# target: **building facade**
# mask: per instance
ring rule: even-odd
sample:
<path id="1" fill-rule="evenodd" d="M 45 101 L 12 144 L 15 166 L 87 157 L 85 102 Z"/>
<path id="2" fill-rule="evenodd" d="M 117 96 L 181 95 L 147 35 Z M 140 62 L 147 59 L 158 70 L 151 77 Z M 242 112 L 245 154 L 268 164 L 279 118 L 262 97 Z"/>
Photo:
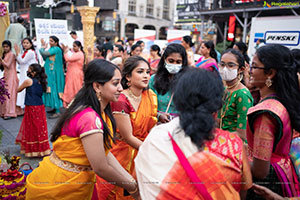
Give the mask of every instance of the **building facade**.
<path id="1" fill-rule="evenodd" d="M 119 0 L 118 12 L 118 16 L 120 21 L 120 38 L 126 38 L 134 35 L 134 29 L 141 29 L 156 30 L 156 39 L 166 39 L 166 35 L 167 29 L 172 27 L 174 22 L 174 9 L 176 4 L 175 0 Z"/>

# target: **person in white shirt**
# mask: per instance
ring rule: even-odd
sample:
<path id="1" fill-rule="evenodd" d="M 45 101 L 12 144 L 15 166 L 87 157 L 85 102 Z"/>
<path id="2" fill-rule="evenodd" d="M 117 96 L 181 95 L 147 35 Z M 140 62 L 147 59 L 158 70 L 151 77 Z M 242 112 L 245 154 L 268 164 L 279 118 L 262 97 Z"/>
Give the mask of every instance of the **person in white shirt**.
<path id="1" fill-rule="evenodd" d="M 29 38 L 24 38 L 22 42 L 23 52 L 24 53 L 20 53 L 20 49 L 18 45 L 16 43 L 14 47 L 16 54 L 16 59 L 20 69 L 19 80 L 19 87 L 27 78 L 28 80 L 27 72 L 30 65 L 34 63 L 38 63 L 38 58 L 36 53 L 34 47 L 32 40 Z M 20 107 L 18 110 L 18 115 L 22 115 L 23 113 L 24 112 L 19 109 L 22 108 L 22 110 L 25 106 L 25 103 L 24 105 L 26 91 L 24 89 L 22 92 L 18 93 L 16 105 Z"/>

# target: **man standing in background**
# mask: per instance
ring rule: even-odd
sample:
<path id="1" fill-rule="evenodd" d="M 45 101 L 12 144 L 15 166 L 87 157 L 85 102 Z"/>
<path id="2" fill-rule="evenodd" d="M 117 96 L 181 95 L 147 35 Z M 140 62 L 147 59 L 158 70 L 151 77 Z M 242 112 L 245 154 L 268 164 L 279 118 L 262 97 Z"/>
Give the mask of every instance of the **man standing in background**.
<path id="1" fill-rule="evenodd" d="M 16 43 L 22 50 L 21 46 L 21 43 L 24 38 L 27 37 L 26 28 L 25 30 L 24 23 L 24 19 L 22 17 L 18 17 L 17 22 L 19 23 L 14 23 L 9 26 L 6 30 L 5 35 L 5 40 L 9 40 L 12 44 L 12 46 L 13 48 Z M 14 51 L 14 48 L 11 49 Z"/>

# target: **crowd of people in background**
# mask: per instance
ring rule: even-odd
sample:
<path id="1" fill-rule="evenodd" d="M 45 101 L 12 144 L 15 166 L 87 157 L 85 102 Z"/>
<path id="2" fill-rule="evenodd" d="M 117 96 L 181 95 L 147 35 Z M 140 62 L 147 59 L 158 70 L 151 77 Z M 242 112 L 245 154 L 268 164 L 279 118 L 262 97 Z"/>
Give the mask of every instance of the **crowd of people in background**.
<path id="1" fill-rule="evenodd" d="M 84 53 L 83 44 L 73 30 L 71 35 L 74 40 L 72 48 L 60 43 L 59 38 L 53 35 L 48 38 L 49 44 L 41 39 L 41 48 L 37 50 L 30 38 L 23 36 L 20 47 L 16 41 L 5 40 L 2 44 L 4 52 L 0 59 L 0 63 L 10 96 L 0 107 L 0 115 L 5 119 L 11 119 L 20 115 L 24 116 L 16 141 L 21 147 L 21 153 L 28 157 L 45 157 L 38 167 L 27 178 L 27 199 L 43 199 L 47 198 L 64 199 L 193 199 L 265 199 L 267 195 L 279 198 L 300 196 L 299 180 L 300 176 L 299 155 L 300 110 L 300 50 L 291 50 L 281 45 L 261 45 L 251 59 L 247 54 L 247 44 L 238 41 L 230 48 L 221 53 L 216 50 L 213 41 L 205 41 L 195 44 L 190 36 L 184 36 L 181 43 L 172 43 L 162 48 L 155 44 L 151 46 L 149 52 L 145 51 L 145 42 L 130 38 L 113 42 L 108 36 L 103 44 L 95 44 L 94 49 Z M 48 107 L 49 118 L 59 118 L 54 129 L 51 133 L 52 152 L 49 145 L 45 107 Z M 39 61 L 38 53 L 42 56 L 43 62 Z M 20 70 L 18 79 L 17 72 L 17 64 Z M 94 52 L 94 59 L 89 58 Z"/>

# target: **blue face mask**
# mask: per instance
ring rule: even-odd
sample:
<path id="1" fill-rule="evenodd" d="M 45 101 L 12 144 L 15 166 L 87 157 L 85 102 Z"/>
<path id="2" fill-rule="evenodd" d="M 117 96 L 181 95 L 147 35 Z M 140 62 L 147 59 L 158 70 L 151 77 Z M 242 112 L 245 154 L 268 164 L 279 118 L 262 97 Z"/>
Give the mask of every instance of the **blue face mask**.
<path id="1" fill-rule="evenodd" d="M 175 74 L 179 72 L 182 68 L 182 64 L 170 64 L 166 62 L 165 63 L 165 67 L 170 74 Z"/>

